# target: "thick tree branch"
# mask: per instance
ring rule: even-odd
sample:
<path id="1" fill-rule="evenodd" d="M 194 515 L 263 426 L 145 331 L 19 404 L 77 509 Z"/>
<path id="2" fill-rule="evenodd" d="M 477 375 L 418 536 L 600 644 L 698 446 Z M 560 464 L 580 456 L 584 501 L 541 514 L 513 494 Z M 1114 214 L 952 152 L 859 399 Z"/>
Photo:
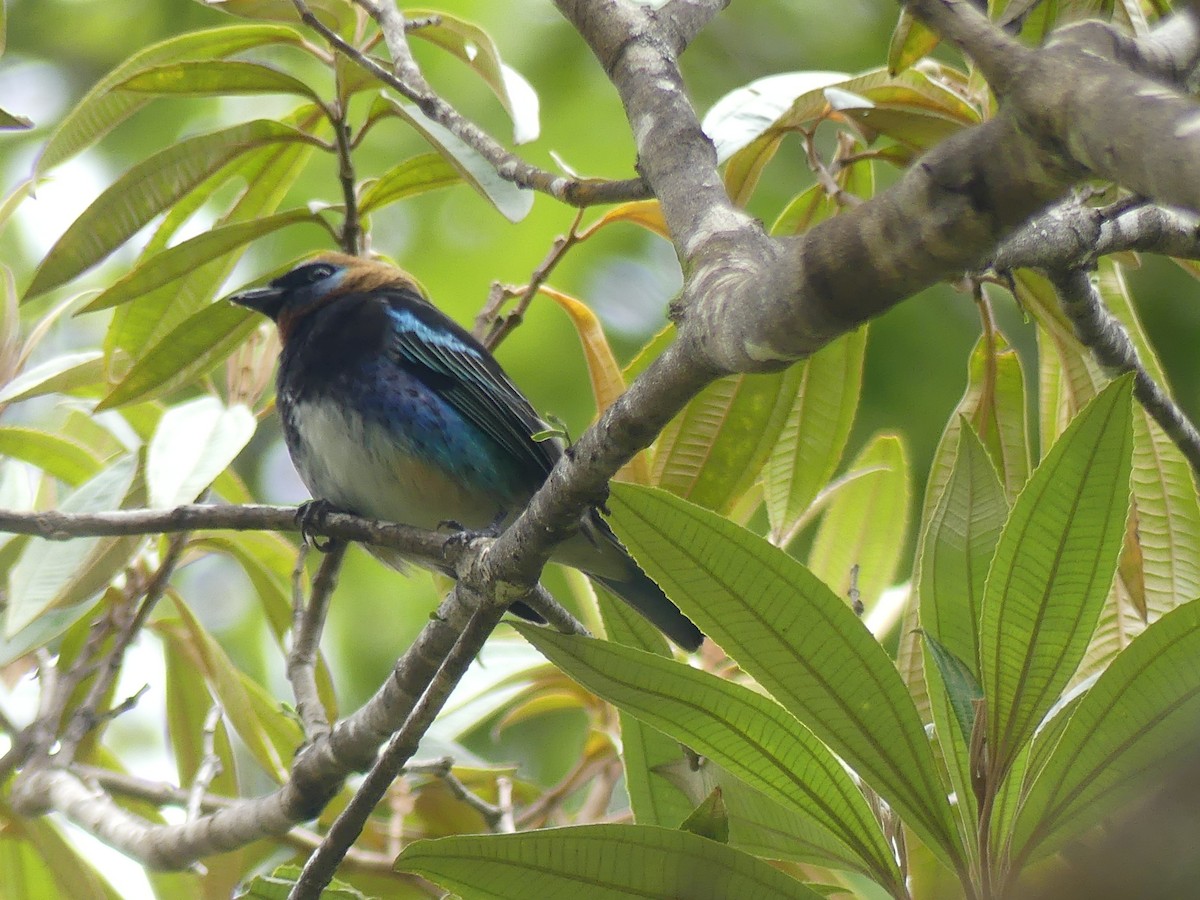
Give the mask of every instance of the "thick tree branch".
<path id="1" fill-rule="evenodd" d="M 998 96 L 1003 97 L 1022 75 L 1021 68 L 1030 56 L 1030 51 L 995 24 L 968 0 L 902 0 L 903 5 L 945 39 L 970 57 L 979 68 L 991 88 Z"/>
<path id="2" fill-rule="evenodd" d="M 1200 258 L 1200 219 L 1190 214 L 1142 204 L 1110 214 L 1106 209 L 1088 206 L 1078 198 L 1073 197 L 1046 211 L 1013 234 L 1000 245 L 990 264 L 1001 272 L 1023 267 L 1061 270 L 1088 266 L 1101 256 L 1128 251 L 1141 251 L 1188 259 Z"/>

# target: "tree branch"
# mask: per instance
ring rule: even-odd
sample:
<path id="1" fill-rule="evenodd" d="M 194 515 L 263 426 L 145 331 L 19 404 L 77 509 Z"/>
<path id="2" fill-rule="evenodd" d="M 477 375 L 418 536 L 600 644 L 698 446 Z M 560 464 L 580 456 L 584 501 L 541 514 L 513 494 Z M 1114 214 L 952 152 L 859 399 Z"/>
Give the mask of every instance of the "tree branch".
<path id="1" fill-rule="evenodd" d="M 419 742 L 503 615 L 505 606 L 483 605 L 477 607 L 425 692 L 400 729 L 395 733 L 353 797 L 335 821 L 321 846 L 309 857 L 298 880 L 289 895 L 289 900 L 318 900 L 346 853 L 357 839 L 367 819 L 418 747 Z M 460 583 L 451 596 L 464 592 Z"/>
<path id="2" fill-rule="evenodd" d="M 1103 368 L 1111 375 L 1134 372 L 1134 395 L 1182 452 L 1196 474 L 1200 477 L 1200 433 L 1181 410 L 1156 383 L 1146 370 L 1133 343 L 1121 322 L 1108 311 L 1086 269 L 1077 268 L 1067 271 L 1052 271 L 1048 273 L 1058 293 L 1063 310 L 1071 321 L 1081 343 L 1090 349 Z"/>
<path id="3" fill-rule="evenodd" d="M 646 188 L 640 179 L 613 181 L 582 179 L 554 174 L 530 164 L 508 151 L 487 133 L 459 113 L 429 88 L 423 77 L 415 85 L 403 77 L 413 71 L 419 72 L 406 50 L 399 61 L 402 71 L 394 74 L 346 41 L 317 18 L 303 0 L 292 0 L 302 21 L 351 61 L 416 104 L 427 117 L 447 129 L 482 155 L 494 168 L 500 177 L 519 186 L 546 193 L 566 204 L 579 207 L 641 199 L 647 196 Z M 380 13 L 385 21 L 400 23 L 401 38 L 383 31 L 390 47 L 408 44 L 403 37 L 403 16 Z M 374 15 L 382 10 L 380 5 L 364 2 L 363 6 Z"/>

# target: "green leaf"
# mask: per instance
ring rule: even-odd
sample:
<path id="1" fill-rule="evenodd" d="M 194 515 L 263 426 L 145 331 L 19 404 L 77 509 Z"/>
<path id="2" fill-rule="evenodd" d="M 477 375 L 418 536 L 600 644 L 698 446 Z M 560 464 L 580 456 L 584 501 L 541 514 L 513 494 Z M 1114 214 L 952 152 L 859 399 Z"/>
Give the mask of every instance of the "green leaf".
<path id="1" fill-rule="evenodd" d="M 1073 421 L 1022 490 L 1001 535 L 984 592 L 980 631 L 981 680 L 988 700 L 989 746 L 995 772 L 1003 774 L 1070 679 L 1088 643 L 1112 581 L 1128 512 L 1132 438 L 1131 377 L 1122 377 L 1104 390 Z"/>
<path id="2" fill-rule="evenodd" d="M 437 153 L 427 153 L 406 160 L 393 167 L 363 191 L 359 201 L 360 213 L 365 214 L 409 196 L 459 183 L 462 179 L 458 171 Z"/>
<path id="3" fill-rule="evenodd" d="M 47 646 L 96 608 L 98 597 L 73 606 L 49 609 L 25 627 L 8 637 L 0 632 L 0 666 L 5 666 L 25 656 L 34 650 Z M 28 543 L 19 538 L 3 546 L 5 552 L 15 546 L 19 549 Z"/>
<path id="4" fill-rule="evenodd" d="M 1191 602 L 1172 611 L 1151 625 L 1117 656 L 1078 704 L 1051 756 L 1027 794 L 1016 824 L 1014 845 L 1020 857 L 1043 857 L 1081 830 L 1102 819 L 1107 812 L 1158 785 L 1153 775 L 1193 753 L 1200 731 L 1200 602 Z"/>
<path id="5" fill-rule="evenodd" d="M 907 8 L 902 8 L 892 35 L 888 55 L 888 72 L 894 75 L 910 67 L 919 60 L 930 54 L 940 42 L 939 36 L 921 21 L 915 18 Z"/>
<path id="6" fill-rule="evenodd" d="M 7 900 L 42 900 L 46 898 L 69 897 L 73 900 L 119 900 L 120 895 L 72 844 L 65 839 L 49 818 L 25 819 L 6 814 L 1 820 L 5 825 L 0 830 L 0 895 Z"/>
<path id="7" fill-rule="evenodd" d="M 255 416 L 243 405 L 227 407 L 216 397 L 206 396 L 168 409 L 164 414 L 148 447 L 146 476 L 151 507 L 168 508 L 195 501 L 209 484 L 232 462 L 253 436 L 256 426 Z"/>
<path id="8" fill-rule="evenodd" d="M 720 160 L 728 160 L 727 177 L 730 172 L 757 173 L 775 153 L 783 134 L 810 126 L 836 109 L 844 117 L 856 116 L 866 130 L 896 132 L 894 136 L 912 141 L 919 136 L 922 140 L 980 122 L 979 113 L 957 93 L 919 70 L 909 69 L 893 76 L 881 68 L 852 78 L 835 72 L 800 72 L 770 76 L 733 91 L 718 101 L 704 118 L 703 129 L 715 142 Z"/>
<path id="9" fill-rule="evenodd" d="M 419 874 L 473 900 L 527 900 L 531 897 L 585 896 L 590 900 L 625 900 L 629 897 L 701 900 L 761 900 L 765 898 L 815 900 L 820 896 L 766 862 L 726 846 L 689 833 L 652 826 L 622 825 L 590 825 L 499 835 L 453 837 L 417 841 L 406 847 L 397 860 L 396 869 Z"/>
<path id="10" fill-rule="evenodd" d="M 186 320 L 140 358 L 121 381 L 97 406 L 98 411 L 162 396 L 199 378 L 232 352 L 259 323 L 254 311 L 218 301 L 207 306 Z"/>
<path id="11" fill-rule="evenodd" d="M 712 383 L 693 399 L 664 429 L 657 440 L 651 475 L 654 484 L 702 506 L 724 512 L 730 510 L 756 480 L 794 406 L 797 392 L 805 378 L 805 369 L 794 366 L 779 373 L 728 376 Z"/>
<path id="12" fill-rule="evenodd" d="M 204 60 L 178 62 L 144 69 L 115 86 L 115 90 L 161 95 L 179 94 L 199 96 L 271 93 L 296 94 L 319 102 L 316 92 L 305 83 L 286 73 L 264 65 L 244 61 Z"/>
<path id="13" fill-rule="evenodd" d="M 813 502 L 832 477 L 840 462 L 853 424 L 860 394 L 867 330 L 862 328 L 843 336 L 799 365 L 802 375 L 792 406 L 763 469 L 764 496 L 771 527 L 772 544 L 786 547 Z"/>
<path id="14" fill-rule="evenodd" d="M 453 54 L 476 71 L 493 91 L 511 117 L 513 124 L 513 142 L 519 144 L 536 140 L 540 132 L 538 95 L 525 79 L 502 61 L 497 47 L 489 34 L 478 26 L 449 14 L 443 10 L 416 9 L 405 11 L 406 18 L 413 19 L 428 16 L 434 20 L 432 24 L 413 31 L 412 36 L 433 43 Z"/>
<path id="15" fill-rule="evenodd" d="M 831 71 L 805 71 L 776 74 L 757 79 L 722 96 L 703 117 L 702 129 L 713 142 L 720 162 L 724 162 L 770 130 L 802 98 L 813 98 L 813 115 L 824 103 L 823 89 L 831 85 L 843 84 L 851 77 L 846 73 Z M 820 98 L 819 104 L 815 99 L 818 94 Z"/>
<path id="16" fill-rule="evenodd" d="M 913 827 L 927 844 L 951 859 L 959 853 L 957 835 L 922 723 L 890 658 L 848 606 L 799 562 L 752 533 L 708 511 L 660 491 L 614 483 L 611 501 L 614 529 L 648 573 L 681 608 L 777 700 L 837 753 Z"/>
<path id="17" fill-rule="evenodd" d="M 311 137 L 298 130 L 270 120 L 258 120 L 182 140 L 136 164 L 100 195 L 68 228 L 43 259 L 25 295 L 27 300 L 69 281 L 109 255 L 156 215 L 169 207 L 223 166 L 249 151 L 272 143 L 313 141 Z"/>
<path id="18" fill-rule="evenodd" d="M 166 725 L 172 754 L 180 784 L 193 783 L 206 757 L 204 724 L 215 702 L 204 679 L 197 677 L 198 666 L 195 653 L 177 636 L 168 632 L 167 639 L 162 642 L 165 667 Z M 228 731 L 223 720 L 217 722 L 212 736 L 214 750 L 222 765 L 211 790 L 237 793 L 238 772 L 237 759 L 231 752 Z"/>
<path id="19" fill-rule="evenodd" d="M 182 34 L 139 51 L 99 81 L 67 115 L 53 132 L 35 167 L 35 177 L 64 162 L 93 144 L 148 102 L 149 98 L 113 90 L 138 72 L 164 62 L 175 62 L 183 59 L 227 56 L 255 47 L 281 43 L 300 45 L 303 37 L 293 28 L 256 24 L 230 26 Z"/>
<path id="20" fill-rule="evenodd" d="M 300 866 L 289 864 L 277 867 L 270 875 L 258 875 L 242 886 L 233 896 L 233 900 L 288 900 L 292 889 L 300 878 L 301 872 Z M 367 896 L 352 886 L 334 877 L 321 891 L 320 896 L 321 900 L 370 900 Z"/>
<path id="21" fill-rule="evenodd" d="M 281 228 L 303 223 L 319 224 L 319 218 L 307 209 L 294 209 L 282 213 L 217 227 L 143 259 L 127 274 L 113 283 L 83 309 L 80 313 L 94 312 L 136 299 L 194 273 L 196 268 Z"/>
<path id="22" fill-rule="evenodd" d="M 51 608 L 79 603 L 100 590 L 123 566 L 127 554 L 109 552 L 136 546 L 137 538 L 75 538 L 66 542 L 32 538 L 9 575 L 9 601 L 6 612 L 5 636 L 10 638 Z M 118 509 L 135 491 L 138 462 L 136 454 L 129 454 L 104 470 L 77 489 L 58 506 L 62 512 L 98 512 Z"/>
<path id="23" fill-rule="evenodd" d="M 6 404 L 52 393 L 59 393 L 104 384 L 103 354 L 99 351 L 83 351 L 54 357 L 22 373 L 7 384 L 0 392 L 0 404 Z"/>
<path id="24" fill-rule="evenodd" d="M 979 671 L 978 634 L 985 581 L 1008 511 L 1003 489 L 985 449 L 968 422 L 963 419 L 958 430 L 958 447 L 950 477 L 930 514 L 923 538 L 918 587 L 921 623 L 924 630 L 951 654 L 961 660 L 977 678 Z"/>
<path id="25" fill-rule="evenodd" d="M 1117 582 L 1108 599 L 1078 677 L 1084 677 L 1102 670 L 1148 624 L 1189 598 L 1200 595 L 1200 545 L 1195 536 L 1200 534 L 1200 502 L 1191 468 L 1173 441 L 1141 406 L 1135 407 L 1132 481 L 1133 507 Z M 1123 323 L 1146 371 L 1162 388 L 1167 389 L 1166 375 L 1139 321 L 1120 266 L 1107 257 L 1098 263 L 1098 287 L 1107 308 Z"/>
<path id="26" fill-rule="evenodd" d="M 164 622 L 159 629 L 170 632 L 197 666 L 197 670 L 210 684 L 226 716 L 252 756 L 266 772 L 280 782 L 286 777 L 289 761 L 296 748 L 303 744 L 303 737 L 298 724 L 280 711 L 278 702 L 266 694 L 264 690 L 236 667 L 221 647 L 196 618 L 186 603 L 172 595 L 171 599 L 180 618 L 174 623 Z"/>
<path id="27" fill-rule="evenodd" d="M 0 108 L 0 130 L 27 130 L 35 127 L 33 121 L 27 117 L 9 112 Z"/>
<path id="28" fill-rule="evenodd" d="M 695 785 L 695 778 L 684 784 L 670 783 L 659 774 L 667 768 L 687 769 L 686 755 L 680 744 L 623 710 L 618 709 L 622 748 L 621 757 L 631 809 L 637 823 L 673 827 L 682 821 L 699 800 L 688 787 Z M 664 636 L 629 606 L 599 585 L 595 592 L 606 635 L 610 640 L 631 647 L 665 656 L 671 653 Z"/>
<path id="29" fill-rule="evenodd" d="M 238 17 L 300 24 L 300 18 L 295 4 L 289 0 L 200 0 L 203 4 Z M 344 35 L 354 27 L 356 21 L 354 7 L 346 0 L 307 0 L 306 4 L 323 24 Z"/>
<path id="30" fill-rule="evenodd" d="M 121 377 L 127 374 L 128 359 L 138 359 L 186 320 L 206 307 L 228 277 L 238 257 L 234 249 L 194 269 L 191 274 L 146 293 L 132 302 L 121 306 L 113 316 L 105 341 L 106 357 L 112 370 Z M 316 149 L 311 145 L 294 143 L 268 145 L 244 156 L 197 188 L 164 216 L 162 231 L 173 218 L 175 226 L 166 233 L 168 237 L 183 221 L 175 217 L 199 201 L 204 202 L 225 178 L 237 177 L 245 180 L 246 187 L 226 215 L 217 222 L 217 230 L 232 223 L 259 220 L 273 212 L 293 185 Z M 283 123 L 320 136 L 328 124 L 317 109 L 308 104 L 286 117 Z M 142 256 L 146 260 L 164 249 L 166 238 L 156 247 L 157 235 Z"/>
<path id="31" fill-rule="evenodd" d="M 983 692 L 968 664 L 927 633 L 925 637 L 951 704 L 961 734 L 965 742 L 969 745 L 974 730 L 976 703 L 983 700 Z"/>
<path id="32" fill-rule="evenodd" d="M 592 692 L 692 748 L 776 802 L 807 815 L 849 848 L 864 868 L 886 883 L 900 881 L 890 850 L 864 798 L 834 755 L 781 706 L 749 689 L 663 657 L 608 642 L 562 634 L 519 623 L 515 627 L 552 662 Z"/>
<path id="33" fill-rule="evenodd" d="M 722 792 L 718 786 L 709 795 L 680 826 L 681 829 L 723 844 L 729 844 L 729 819 Z"/>
<path id="34" fill-rule="evenodd" d="M 849 466 L 851 470 L 871 471 L 870 475 L 857 479 L 841 488 L 824 514 L 809 557 L 809 566 L 813 574 L 830 586 L 839 597 L 846 597 L 854 586 L 865 608 L 871 611 L 884 590 L 891 585 L 907 540 L 909 493 L 908 465 L 903 444 L 898 435 L 877 435 Z"/>
<path id="35" fill-rule="evenodd" d="M 397 103 L 384 95 L 378 102 L 414 127 L 434 149 L 461 174 L 464 180 L 510 221 L 519 222 L 530 212 L 533 202 L 533 192 L 519 188 L 515 184 L 500 177 L 493 166 L 475 150 L 442 126 L 427 117 L 414 105 Z"/>
<path id="36" fill-rule="evenodd" d="M 933 478 L 936 489 L 940 490 L 948 473 L 954 450 L 955 433 L 963 418 L 969 422 L 986 449 L 1010 499 L 1014 499 L 1028 479 L 1031 468 L 1023 373 L 1019 356 L 999 332 L 994 332 L 989 343 L 987 336 L 981 336 L 971 355 L 968 368 L 968 386 L 947 429 L 944 447 L 939 447 Z"/>
<path id="37" fill-rule="evenodd" d="M 100 467 L 100 460 L 85 446 L 69 438 L 30 428 L 14 427 L 0 427 L 0 455 L 23 460 L 72 485 L 77 485 L 95 475 Z"/>

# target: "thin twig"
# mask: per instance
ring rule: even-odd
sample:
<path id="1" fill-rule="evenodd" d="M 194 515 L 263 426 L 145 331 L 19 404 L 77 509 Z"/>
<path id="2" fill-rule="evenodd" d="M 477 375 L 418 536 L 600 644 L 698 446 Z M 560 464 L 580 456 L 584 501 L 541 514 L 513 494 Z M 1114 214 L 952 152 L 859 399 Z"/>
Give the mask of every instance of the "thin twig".
<path id="1" fill-rule="evenodd" d="M 330 732 L 330 725 L 318 692 L 316 672 L 320 641 L 332 595 L 347 546 L 344 542 L 335 542 L 325 555 L 312 586 L 311 595 L 306 605 L 300 585 L 308 543 L 302 544 L 293 576 L 293 612 L 292 647 L 287 660 L 286 674 L 294 694 L 297 710 L 306 738 L 311 741 Z"/>
<path id="2" fill-rule="evenodd" d="M 82 741 L 101 719 L 98 718 L 99 705 L 107 695 L 119 672 L 129 646 L 140 633 L 151 612 L 165 593 L 186 546 L 188 534 L 184 532 L 175 535 L 168 541 L 167 549 L 159 566 L 145 588 L 144 597 L 131 621 L 122 623 L 113 636 L 112 644 L 100 662 L 99 671 L 84 700 L 75 709 L 65 728 L 54 763 L 61 766 L 70 762 Z M 115 607 L 112 613 L 120 614 Z M 113 714 L 122 710 L 120 706 Z"/>
<path id="3" fill-rule="evenodd" d="M 358 255 L 361 251 L 362 231 L 359 214 L 355 181 L 355 173 L 352 159 L 350 129 L 346 117 L 345 104 L 339 99 L 336 108 L 336 114 L 333 120 L 336 152 L 338 160 L 338 177 L 341 185 L 345 210 L 339 242 L 344 252 L 351 255 Z"/>
<path id="4" fill-rule="evenodd" d="M 434 776 L 443 782 L 454 797 L 471 807 L 483 817 L 489 828 L 496 830 L 504 814 L 503 806 L 490 803 L 470 790 L 453 772 L 454 759 L 447 756 L 439 759 L 425 762 L 414 762 L 403 767 L 406 774 L 426 774 Z"/>
<path id="5" fill-rule="evenodd" d="M 417 748 L 419 742 L 503 615 L 505 609 L 492 605 L 483 605 L 476 609 L 451 650 L 444 658 L 434 678 L 400 729 L 395 733 L 351 800 L 334 822 L 321 846 L 310 856 L 289 896 L 289 900 L 317 900 L 332 878 L 340 862 L 359 836 L 366 821 Z M 466 590 L 460 583 L 453 593 Z"/>
<path id="6" fill-rule="evenodd" d="M 319 20 L 303 0 L 292 0 L 301 20 L 351 61 L 416 104 L 426 116 L 446 128 L 482 155 L 493 167 L 500 177 L 519 186 L 543 192 L 567 204 L 578 207 L 643 199 L 649 196 L 649 190 L 641 179 L 611 181 L 596 179 L 585 179 L 556 175 L 526 162 L 508 151 L 493 138 L 435 94 L 414 89 L 410 84 L 353 46 Z"/>
<path id="7" fill-rule="evenodd" d="M 1050 273 L 1064 311 L 1072 323 L 1079 341 L 1090 349 L 1097 361 L 1109 374 L 1134 373 L 1134 395 L 1186 458 L 1196 475 L 1200 478 L 1200 433 L 1182 410 L 1156 383 L 1142 364 L 1137 350 L 1124 326 L 1106 307 L 1088 272 L 1082 268 L 1069 271 Z"/>
<path id="8" fill-rule="evenodd" d="M 214 704 L 206 715 L 202 728 L 203 742 L 202 740 L 203 756 L 188 793 L 186 808 L 187 821 L 195 821 L 200 817 L 203 807 L 203 801 L 212 783 L 222 770 L 221 760 L 216 751 L 215 741 L 217 729 L 222 715 L 221 706 Z"/>
<path id="9" fill-rule="evenodd" d="M 494 350 L 506 336 L 522 323 L 525 313 L 540 289 L 569 250 L 580 242 L 579 228 L 584 212 L 581 208 L 576 214 L 567 233 L 555 239 L 545 257 L 532 273 L 526 287 L 519 289 L 502 288 L 495 284 L 489 294 L 489 300 L 476 317 L 473 333 L 489 350 Z M 500 317 L 500 309 L 505 301 L 519 294 L 520 299 L 514 310 L 506 316 Z"/>

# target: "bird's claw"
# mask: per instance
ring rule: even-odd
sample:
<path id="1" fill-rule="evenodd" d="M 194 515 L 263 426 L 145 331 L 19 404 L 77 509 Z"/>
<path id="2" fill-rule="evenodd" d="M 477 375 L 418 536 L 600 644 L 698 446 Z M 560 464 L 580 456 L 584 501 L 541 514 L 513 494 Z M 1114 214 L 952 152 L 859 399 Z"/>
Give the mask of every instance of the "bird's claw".
<path id="1" fill-rule="evenodd" d="M 323 538 L 316 533 L 324 523 L 325 517 L 336 509 L 330 501 L 323 499 L 314 499 L 301 504 L 297 509 L 295 519 L 300 531 L 302 540 L 306 543 L 322 553 L 327 553 L 332 549 L 336 542 L 334 538 Z"/>

